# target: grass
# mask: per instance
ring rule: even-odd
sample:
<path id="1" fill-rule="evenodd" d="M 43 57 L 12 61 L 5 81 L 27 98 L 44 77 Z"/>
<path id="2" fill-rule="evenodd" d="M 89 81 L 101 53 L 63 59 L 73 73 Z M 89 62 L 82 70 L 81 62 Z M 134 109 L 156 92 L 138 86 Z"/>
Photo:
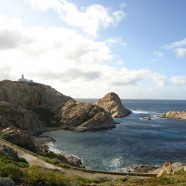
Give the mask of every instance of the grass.
<path id="1" fill-rule="evenodd" d="M 7 155 L 0 156 L 0 177 L 8 177 L 14 180 L 15 184 L 22 184 L 33 185 L 41 186 L 39 185 L 46 186 L 87 186 L 91 185 L 92 186 L 175 186 L 186 186 L 186 172 L 183 170 L 178 171 L 173 175 L 162 175 L 161 177 L 143 178 L 139 178 L 127 176 L 120 178 L 115 179 L 106 177 L 99 177 L 91 179 L 84 178 L 80 177 L 67 176 L 63 173 L 58 170 L 50 170 L 39 167 L 28 167 L 28 164 L 22 159 L 16 160 L 11 157 Z M 61 163 L 57 160 L 53 158 L 48 158 L 32 153 L 34 155 L 42 159 L 47 162 L 54 164 L 61 167 L 66 168 L 78 170 L 78 168 L 74 168 L 68 165 Z M 31 153 L 23 148 L 19 148 L 27 152 Z M 91 171 L 84 171 L 91 173 Z"/>
<path id="2" fill-rule="evenodd" d="M 175 186 L 182 186 L 186 185 L 186 172 L 183 170 L 178 171 L 173 175 L 162 175 L 161 177 L 145 178 L 138 178 L 126 176 L 121 178 L 98 177 L 90 179 L 86 178 L 65 175 L 64 173 L 58 170 L 51 170 L 39 167 L 28 167 L 28 165 L 25 161 L 21 160 L 18 161 L 6 155 L 4 156 L 0 156 L 0 177 L 9 177 L 14 180 L 16 184 L 24 184 L 36 186 L 90 186 L 88 185 L 95 186 L 120 186 L 124 185 L 129 186 L 157 186 L 155 185 L 162 186 Z"/>

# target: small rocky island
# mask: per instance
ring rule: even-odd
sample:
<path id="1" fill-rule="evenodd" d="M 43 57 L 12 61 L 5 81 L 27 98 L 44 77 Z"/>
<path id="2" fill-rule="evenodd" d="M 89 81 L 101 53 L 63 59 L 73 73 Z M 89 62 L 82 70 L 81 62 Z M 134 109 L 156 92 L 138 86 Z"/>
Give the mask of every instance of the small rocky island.
<path id="1" fill-rule="evenodd" d="M 111 114 L 113 118 L 118 118 L 125 117 L 131 114 L 132 112 L 124 107 L 118 95 L 113 92 L 106 94 L 103 98 L 99 99 L 96 104 L 101 107 L 107 111 Z"/>
<path id="2" fill-rule="evenodd" d="M 181 120 L 186 120 L 186 112 L 184 111 L 170 111 L 165 113 L 164 113 L 159 116 L 161 118 L 167 118 Z"/>

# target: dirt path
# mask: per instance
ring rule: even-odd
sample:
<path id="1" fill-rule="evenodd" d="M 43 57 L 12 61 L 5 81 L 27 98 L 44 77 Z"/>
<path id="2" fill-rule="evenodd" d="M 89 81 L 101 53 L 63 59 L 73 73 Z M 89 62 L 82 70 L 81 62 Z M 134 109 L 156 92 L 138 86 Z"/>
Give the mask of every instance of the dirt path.
<path id="1" fill-rule="evenodd" d="M 108 173 L 102 173 L 98 171 L 94 171 L 90 173 L 79 170 L 75 170 L 63 168 L 56 166 L 47 162 L 46 162 L 38 157 L 29 152 L 25 150 L 23 150 L 17 147 L 17 146 L 7 142 L 1 139 L 0 138 L 0 143 L 1 145 L 5 145 L 14 149 L 18 153 L 19 157 L 24 158 L 29 164 L 29 166 L 39 166 L 44 168 L 53 169 L 57 169 L 61 171 L 67 175 L 70 176 L 77 176 L 85 178 L 89 178 L 104 177 L 120 178 L 125 176 L 128 174 L 120 173 L 116 174 Z M 146 176 L 142 174 L 141 177 L 145 177 Z M 136 174 L 132 175 L 130 176 L 136 176 L 134 175 Z M 147 177 L 151 177 L 150 175 Z"/>

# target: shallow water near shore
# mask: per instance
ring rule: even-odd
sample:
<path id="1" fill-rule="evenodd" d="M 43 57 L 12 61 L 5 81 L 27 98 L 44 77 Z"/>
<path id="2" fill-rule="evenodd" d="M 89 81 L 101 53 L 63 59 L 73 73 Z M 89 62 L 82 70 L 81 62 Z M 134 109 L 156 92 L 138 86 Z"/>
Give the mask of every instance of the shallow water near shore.
<path id="1" fill-rule="evenodd" d="M 105 130 L 94 132 L 78 132 L 62 130 L 60 131 L 54 131 L 43 133 L 55 139 L 56 143 L 50 143 L 49 146 L 51 150 L 58 151 L 75 155 L 82 159 L 87 168 L 102 170 L 124 172 L 126 171 L 126 167 L 129 167 L 135 164 L 145 164 L 161 166 L 164 161 L 177 162 L 177 161 L 186 163 L 186 121 L 182 121 L 158 118 L 158 115 L 164 112 L 176 110 L 177 111 L 186 111 L 186 101 L 160 100 L 125 100 L 123 103 L 126 108 L 132 110 L 133 114 L 124 118 L 116 119 L 116 121 L 120 123 L 113 130 Z M 94 103 L 97 100 L 78 100 L 81 101 Z M 142 119 L 147 116 L 151 116 L 152 120 L 144 120 Z"/>

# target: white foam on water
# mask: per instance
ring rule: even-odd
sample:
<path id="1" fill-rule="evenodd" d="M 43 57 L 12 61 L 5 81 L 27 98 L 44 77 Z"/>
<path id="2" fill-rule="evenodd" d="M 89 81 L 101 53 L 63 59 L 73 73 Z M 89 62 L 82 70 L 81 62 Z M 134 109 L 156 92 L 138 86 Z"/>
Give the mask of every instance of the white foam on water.
<path id="1" fill-rule="evenodd" d="M 139 110 L 132 110 L 132 113 L 135 114 L 149 114 L 150 112 L 149 111 Z"/>
<path id="2" fill-rule="evenodd" d="M 107 161 L 107 168 L 109 171 L 116 172 L 126 172 L 126 168 L 124 168 L 124 167 L 123 163 L 124 165 L 123 158 L 122 157 L 119 157 L 111 159 L 108 163 Z"/>
<path id="3" fill-rule="evenodd" d="M 53 142 L 48 142 L 50 143 L 47 143 L 49 150 L 55 153 L 61 153 L 64 152 L 60 150 L 56 148 L 56 147 Z"/>

